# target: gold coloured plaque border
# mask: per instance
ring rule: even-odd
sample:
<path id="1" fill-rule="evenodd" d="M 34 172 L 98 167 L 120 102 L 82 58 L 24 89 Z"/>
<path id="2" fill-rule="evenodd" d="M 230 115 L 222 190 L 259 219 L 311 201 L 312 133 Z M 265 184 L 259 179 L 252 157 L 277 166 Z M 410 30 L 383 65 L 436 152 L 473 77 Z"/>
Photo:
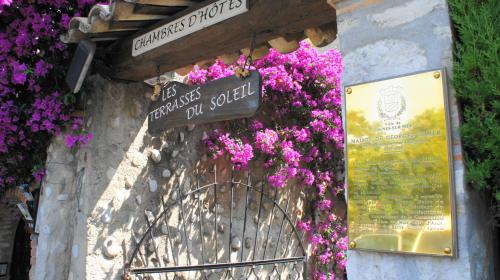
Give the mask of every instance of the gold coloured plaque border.
<path id="1" fill-rule="evenodd" d="M 343 126 L 345 130 L 344 137 L 344 156 L 345 154 L 344 168 L 345 172 L 344 177 L 346 187 L 345 190 L 345 195 L 347 203 L 347 236 L 349 236 L 349 220 L 348 179 L 348 164 L 347 151 L 348 147 L 347 143 L 347 117 L 346 94 L 349 88 L 360 85 L 395 79 L 424 73 L 439 72 L 443 89 L 444 107 L 445 113 L 446 135 L 448 154 L 449 187 L 452 234 L 452 246 L 450 254 L 438 254 L 398 251 L 373 249 L 359 248 L 349 246 L 349 250 L 372 252 L 377 252 L 397 254 L 408 255 L 458 258 L 458 243 L 457 232 L 456 209 L 456 197 L 454 171 L 454 164 L 452 138 L 452 130 L 449 99 L 447 76 L 446 68 L 435 68 L 437 69 L 432 69 L 407 73 L 386 78 L 377 79 L 343 86 L 342 97 L 342 112 Z"/>

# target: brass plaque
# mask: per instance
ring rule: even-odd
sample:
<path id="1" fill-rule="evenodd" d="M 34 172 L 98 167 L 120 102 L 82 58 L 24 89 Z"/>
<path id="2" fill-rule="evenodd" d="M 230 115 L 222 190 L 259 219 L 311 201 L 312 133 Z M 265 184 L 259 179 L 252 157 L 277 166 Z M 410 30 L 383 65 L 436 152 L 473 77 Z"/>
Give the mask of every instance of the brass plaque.
<path id="1" fill-rule="evenodd" d="M 351 249 L 370 250 L 404 253 L 449 256 L 455 256 L 456 252 L 453 207 L 453 173 L 447 116 L 446 95 L 443 78 L 444 70 L 437 70 L 390 79 L 345 87 L 347 164 L 348 227 L 349 245 Z"/>

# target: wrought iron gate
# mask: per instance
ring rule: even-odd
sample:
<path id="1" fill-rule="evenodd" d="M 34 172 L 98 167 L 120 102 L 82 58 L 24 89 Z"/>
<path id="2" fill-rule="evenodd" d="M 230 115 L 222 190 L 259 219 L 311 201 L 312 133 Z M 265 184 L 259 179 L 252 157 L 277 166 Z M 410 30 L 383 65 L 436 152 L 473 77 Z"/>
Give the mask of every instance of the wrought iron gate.
<path id="1" fill-rule="evenodd" d="M 292 193 L 268 188 L 263 182 L 252 186 L 250 174 L 243 180 L 235 180 L 232 172 L 229 182 L 218 182 L 216 169 L 214 166 L 212 183 L 200 187 L 199 179 L 189 191 L 183 192 L 180 183 L 169 195 L 168 200 L 162 198 L 162 208 L 156 218 L 150 211 L 145 213 L 147 229 L 140 237 L 133 235 L 136 244 L 125 266 L 125 279 L 295 279 L 306 279 L 307 269 L 307 255 L 300 236 L 295 227 L 297 217 L 292 221 L 288 212 L 293 207 L 297 208 L 296 201 L 291 201 Z"/>

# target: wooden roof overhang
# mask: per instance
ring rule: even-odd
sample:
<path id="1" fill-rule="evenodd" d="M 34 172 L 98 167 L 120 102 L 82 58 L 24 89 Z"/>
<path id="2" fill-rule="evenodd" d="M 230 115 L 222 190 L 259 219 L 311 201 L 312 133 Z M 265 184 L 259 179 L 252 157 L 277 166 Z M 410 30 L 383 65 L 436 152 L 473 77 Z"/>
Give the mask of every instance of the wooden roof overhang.
<path id="1" fill-rule="evenodd" d="M 217 0 L 112 0 L 108 5 L 98 4 L 92 7 L 87 17 L 76 17 L 71 19 L 68 32 L 60 37 L 64 43 L 75 43 L 85 38 L 95 41 L 114 41 L 105 49 L 111 61 L 111 77 L 124 80 L 141 81 L 157 76 L 157 70 L 163 73 L 175 70 L 180 74 L 185 74 L 196 64 L 204 67 L 218 57 L 227 63 L 234 62 L 242 53 L 248 55 L 254 33 L 255 43 L 254 58 L 259 58 L 265 55 L 270 47 L 274 48 L 283 53 L 288 53 L 298 48 L 298 41 L 307 38 L 316 46 L 323 46 L 333 41 L 336 37 L 336 13 L 334 8 L 336 0 L 248 0 L 248 11 L 153 49 L 134 57 L 132 53 L 133 39 L 200 8 L 211 4 Z"/>

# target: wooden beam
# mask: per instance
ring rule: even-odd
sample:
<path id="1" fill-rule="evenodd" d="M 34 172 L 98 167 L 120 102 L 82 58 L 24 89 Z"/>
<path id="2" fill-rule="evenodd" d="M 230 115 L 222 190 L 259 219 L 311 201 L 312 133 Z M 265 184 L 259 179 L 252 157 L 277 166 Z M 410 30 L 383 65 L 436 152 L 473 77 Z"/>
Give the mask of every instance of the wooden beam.
<path id="1" fill-rule="evenodd" d="M 189 65 L 184 67 L 183 67 L 175 70 L 175 72 L 179 75 L 184 76 L 188 74 L 192 69 L 193 71 L 194 66 L 193 65 Z"/>
<path id="2" fill-rule="evenodd" d="M 310 28 L 308 28 L 303 32 L 316 47 L 323 47 L 331 43 L 332 42 L 336 39 L 337 31 L 337 27 L 335 22 L 334 22 L 322 26 Z"/>
<path id="3" fill-rule="evenodd" d="M 132 58 L 132 43 L 133 39 L 171 21 L 175 18 L 162 20 L 158 23 L 114 44 L 110 51 L 112 61 L 113 77 L 127 80 L 142 81 L 155 75 L 158 64 L 161 72 L 168 72 L 196 62 L 208 59 L 213 59 L 222 54 L 233 53 L 249 46 L 254 32 L 256 45 L 261 45 L 277 37 L 285 37 L 290 34 L 302 33 L 307 28 L 319 26 L 336 21 L 336 11 L 324 0 L 249 0 L 249 11 L 239 16 L 234 17 L 169 43 L 138 56 Z M 207 4 L 203 2 L 179 13 L 178 18 Z"/>
<path id="4" fill-rule="evenodd" d="M 258 46 L 257 45 L 254 49 L 252 56 L 252 60 L 256 60 L 261 58 L 268 54 L 269 50 L 269 46 L 266 44 Z M 249 56 L 251 51 L 250 48 L 243 48 L 245 49 L 241 49 L 241 53 L 245 55 L 245 56 Z"/>
<path id="5" fill-rule="evenodd" d="M 295 40 L 286 40 L 286 39 L 282 37 L 278 37 L 269 41 L 269 44 L 275 49 L 281 53 L 289 53 L 294 51 L 299 48 L 299 43 Z"/>
<path id="6" fill-rule="evenodd" d="M 327 0 L 327 3 L 332 6 L 332 7 L 336 9 L 336 7 L 337 3 L 341 1 L 342 0 Z"/>
<path id="7" fill-rule="evenodd" d="M 147 5 L 162 6 L 191 6 L 197 3 L 196 1 L 186 0 L 125 0 L 126 2 L 130 2 L 130 3 Z"/>
<path id="8" fill-rule="evenodd" d="M 117 2 L 113 2 L 111 9 L 112 13 L 112 21 L 125 21 L 129 20 L 130 21 L 153 20 L 159 20 L 167 18 L 167 16 L 162 15 L 140 14 L 134 12 L 135 4 L 119 1 L 115 1 Z"/>
<path id="9" fill-rule="evenodd" d="M 235 63 L 239 58 L 240 57 L 240 53 L 239 52 L 235 52 L 230 54 L 225 54 L 217 56 L 217 59 L 221 60 L 223 63 L 227 65 Z"/>
<path id="10" fill-rule="evenodd" d="M 186 8 L 187 7 L 177 6 L 156 6 L 148 5 L 136 4 L 134 8 L 134 13 L 146 14 L 159 15 L 157 14 L 163 15 L 167 15 L 171 16 L 180 11 Z"/>
<path id="11" fill-rule="evenodd" d="M 214 60 L 212 59 L 204 59 L 206 60 L 199 61 L 195 63 L 198 67 L 202 68 L 206 68 L 210 66 L 212 63 L 213 65 Z"/>

